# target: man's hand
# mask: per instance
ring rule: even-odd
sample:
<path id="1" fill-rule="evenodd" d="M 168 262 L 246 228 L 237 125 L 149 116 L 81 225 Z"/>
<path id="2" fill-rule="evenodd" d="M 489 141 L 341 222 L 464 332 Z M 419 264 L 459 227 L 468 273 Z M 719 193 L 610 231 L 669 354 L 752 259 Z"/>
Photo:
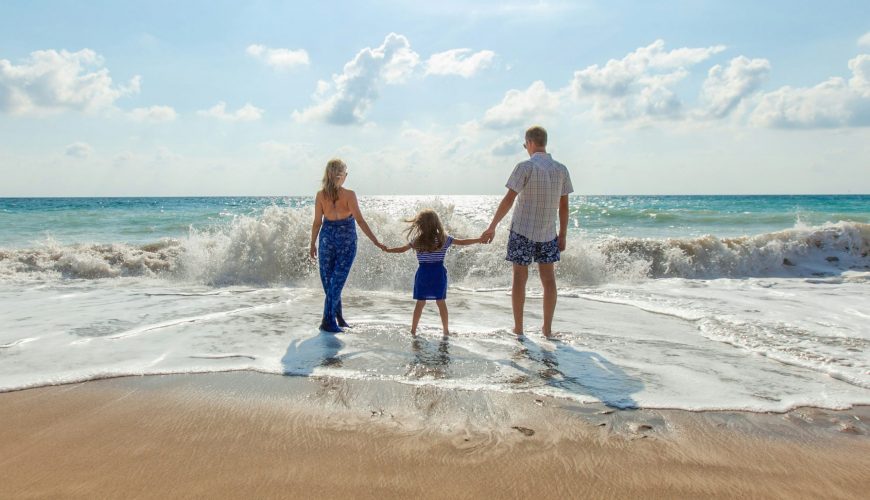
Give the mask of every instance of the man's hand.
<path id="1" fill-rule="evenodd" d="M 317 257 L 317 251 L 316 246 L 312 243 L 310 246 L 309 251 L 309 255 L 311 259 L 316 259 Z"/>
<path id="2" fill-rule="evenodd" d="M 494 238 L 495 234 L 495 228 L 489 228 L 481 234 L 480 241 L 484 244 L 488 244 L 492 242 Z"/>
<path id="3" fill-rule="evenodd" d="M 558 238 L 558 245 L 560 252 L 561 252 L 565 251 L 566 247 L 567 239 L 565 235 L 561 234 Z"/>

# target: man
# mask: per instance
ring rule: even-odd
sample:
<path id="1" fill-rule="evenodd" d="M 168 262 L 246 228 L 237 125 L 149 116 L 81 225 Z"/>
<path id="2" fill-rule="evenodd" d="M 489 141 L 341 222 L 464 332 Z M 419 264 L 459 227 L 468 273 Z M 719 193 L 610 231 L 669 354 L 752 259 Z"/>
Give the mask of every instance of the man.
<path id="1" fill-rule="evenodd" d="M 557 297 L 554 263 L 560 260 L 560 252 L 565 250 L 568 219 L 568 195 L 573 189 L 567 168 L 554 160 L 546 151 L 547 131 L 538 125 L 526 130 L 524 147 L 530 156 L 529 160 L 517 164 L 506 184 L 508 190 L 500 204 L 488 228 L 480 237 L 488 244 L 494 237 L 496 226 L 511 209 L 516 198 L 517 205 L 512 218 L 506 260 L 513 262 L 512 303 L 515 335 L 523 335 L 523 314 L 528 273 L 528 267 L 533 261 L 537 263 L 544 292 L 542 333 L 549 337 L 552 333 L 552 323 Z M 559 219 L 558 235 L 555 223 L 556 211 Z"/>

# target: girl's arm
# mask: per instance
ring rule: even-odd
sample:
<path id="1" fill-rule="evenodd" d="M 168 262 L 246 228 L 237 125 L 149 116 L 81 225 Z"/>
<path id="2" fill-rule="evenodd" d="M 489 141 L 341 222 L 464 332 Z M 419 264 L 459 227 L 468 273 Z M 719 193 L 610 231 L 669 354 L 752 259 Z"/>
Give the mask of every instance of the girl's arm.
<path id="1" fill-rule="evenodd" d="M 451 241 L 453 245 L 470 245 L 484 242 L 482 237 L 477 238 L 469 239 L 461 239 L 455 238 Z"/>
<path id="2" fill-rule="evenodd" d="M 310 243 L 309 254 L 312 259 L 317 258 L 317 249 L 315 245 L 322 223 L 323 212 L 322 209 L 322 192 L 318 192 L 315 198 L 315 205 L 314 220 L 312 226 Z"/>
<path id="3" fill-rule="evenodd" d="M 386 252 L 391 253 L 402 253 L 407 251 L 412 248 L 410 244 L 406 244 L 406 245 L 399 247 L 387 248 L 389 247 L 384 246 L 383 250 Z"/>
<path id="4" fill-rule="evenodd" d="M 363 232 L 375 245 L 383 250 L 387 247 L 379 242 L 377 238 L 371 230 L 365 220 L 360 210 L 357 198 L 354 192 L 349 190 L 349 202 L 352 214 Z"/>

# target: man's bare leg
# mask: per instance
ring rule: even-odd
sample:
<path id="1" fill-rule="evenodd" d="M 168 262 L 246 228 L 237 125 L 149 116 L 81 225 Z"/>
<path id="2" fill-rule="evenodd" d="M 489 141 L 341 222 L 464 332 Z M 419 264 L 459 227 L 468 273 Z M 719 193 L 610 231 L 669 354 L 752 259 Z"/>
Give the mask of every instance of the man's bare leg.
<path id="1" fill-rule="evenodd" d="M 552 324 L 557 298 L 557 293 L 555 273 L 555 267 L 553 263 L 543 263 L 539 265 L 539 272 L 543 290 L 543 320 L 542 333 L 548 337 L 552 334 Z"/>
<path id="2" fill-rule="evenodd" d="M 514 333 L 521 336 L 523 332 L 523 315 L 526 292 L 526 285 L 528 277 L 528 266 L 524 266 L 517 264 L 513 264 L 512 299 L 512 307 L 514 319 Z"/>
<path id="3" fill-rule="evenodd" d="M 421 317 L 422 312 L 426 302 L 425 300 L 418 300 L 416 303 L 412 318 L 411 332 L 414 336 L 416 333 L 418 324 Z"/>

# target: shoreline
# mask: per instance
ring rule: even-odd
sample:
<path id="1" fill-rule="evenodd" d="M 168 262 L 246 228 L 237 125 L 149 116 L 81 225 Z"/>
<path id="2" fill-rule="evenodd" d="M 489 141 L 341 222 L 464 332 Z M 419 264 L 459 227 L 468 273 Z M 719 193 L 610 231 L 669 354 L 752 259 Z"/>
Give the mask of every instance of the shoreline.
<path id="1" fill-rule="evenodd" d="M 186 496 L 425 497 L 632 496 L 655 497 L 719 496 L 860 498 L 870 487 L 870 446 L 870 406 L 856 406 L 849 410 L 802 408 L 779 414 L 736 411 L 622 410 L 531 395 L 443 389 L 379 381 L 337 379 L 329 377 L 287 377 L 248 372 L 226 372 L 205 374 L 134 376 L 0 393 L 0 418 L 6 423 L 0 431 L 0 497 Z"/>
<path id="2" fill-rule="evenodd" d="M 471 392 L 483 391 L 520 397 L 525 396 L 537 399 L 544 398 L 563 402 L 562 406 L 599 406 L 613 409 L 613 411 L 636 411 L 640 410 L 697 413 L 719 413 L 761 415 L 785 415 L 801 411 L 846 412 L 854 411 L 868 415 L 867 421 L 870 421 L 870 404 L 856 403 L 841 407 L 830 407 L 814 405 L 798 405 L 782 410 L 761 410 L 726 408 L 695 408 L 691 409 L 667 406 L 641 406 L 634 408 L 620 408 L 597 402 L 580 402 L 561 397 L 536 394 L 521 389 L 504 391 L 491 389 L 444 387 L 422 383 L 399 382 L 336 377 L 331 375 L 316 375 L 282 374 L 249 369 L 234 369 L 219 371 L 183 371 L 158 373 L 109 375 L 104 377 L 60 382 L 56 384 L 47 384 L 7 389 L 0 389 L 0 397 L 6 394 L 47 389 L 98 383 L 108 383 L 115 381 L 170 377 L 189 377 L 245 375 L 268 377 L 312 379 L 310 380 L 333 379 L 347 382 L 403 385 L 414 388 L 428 387 L 434 390 Z"/>

